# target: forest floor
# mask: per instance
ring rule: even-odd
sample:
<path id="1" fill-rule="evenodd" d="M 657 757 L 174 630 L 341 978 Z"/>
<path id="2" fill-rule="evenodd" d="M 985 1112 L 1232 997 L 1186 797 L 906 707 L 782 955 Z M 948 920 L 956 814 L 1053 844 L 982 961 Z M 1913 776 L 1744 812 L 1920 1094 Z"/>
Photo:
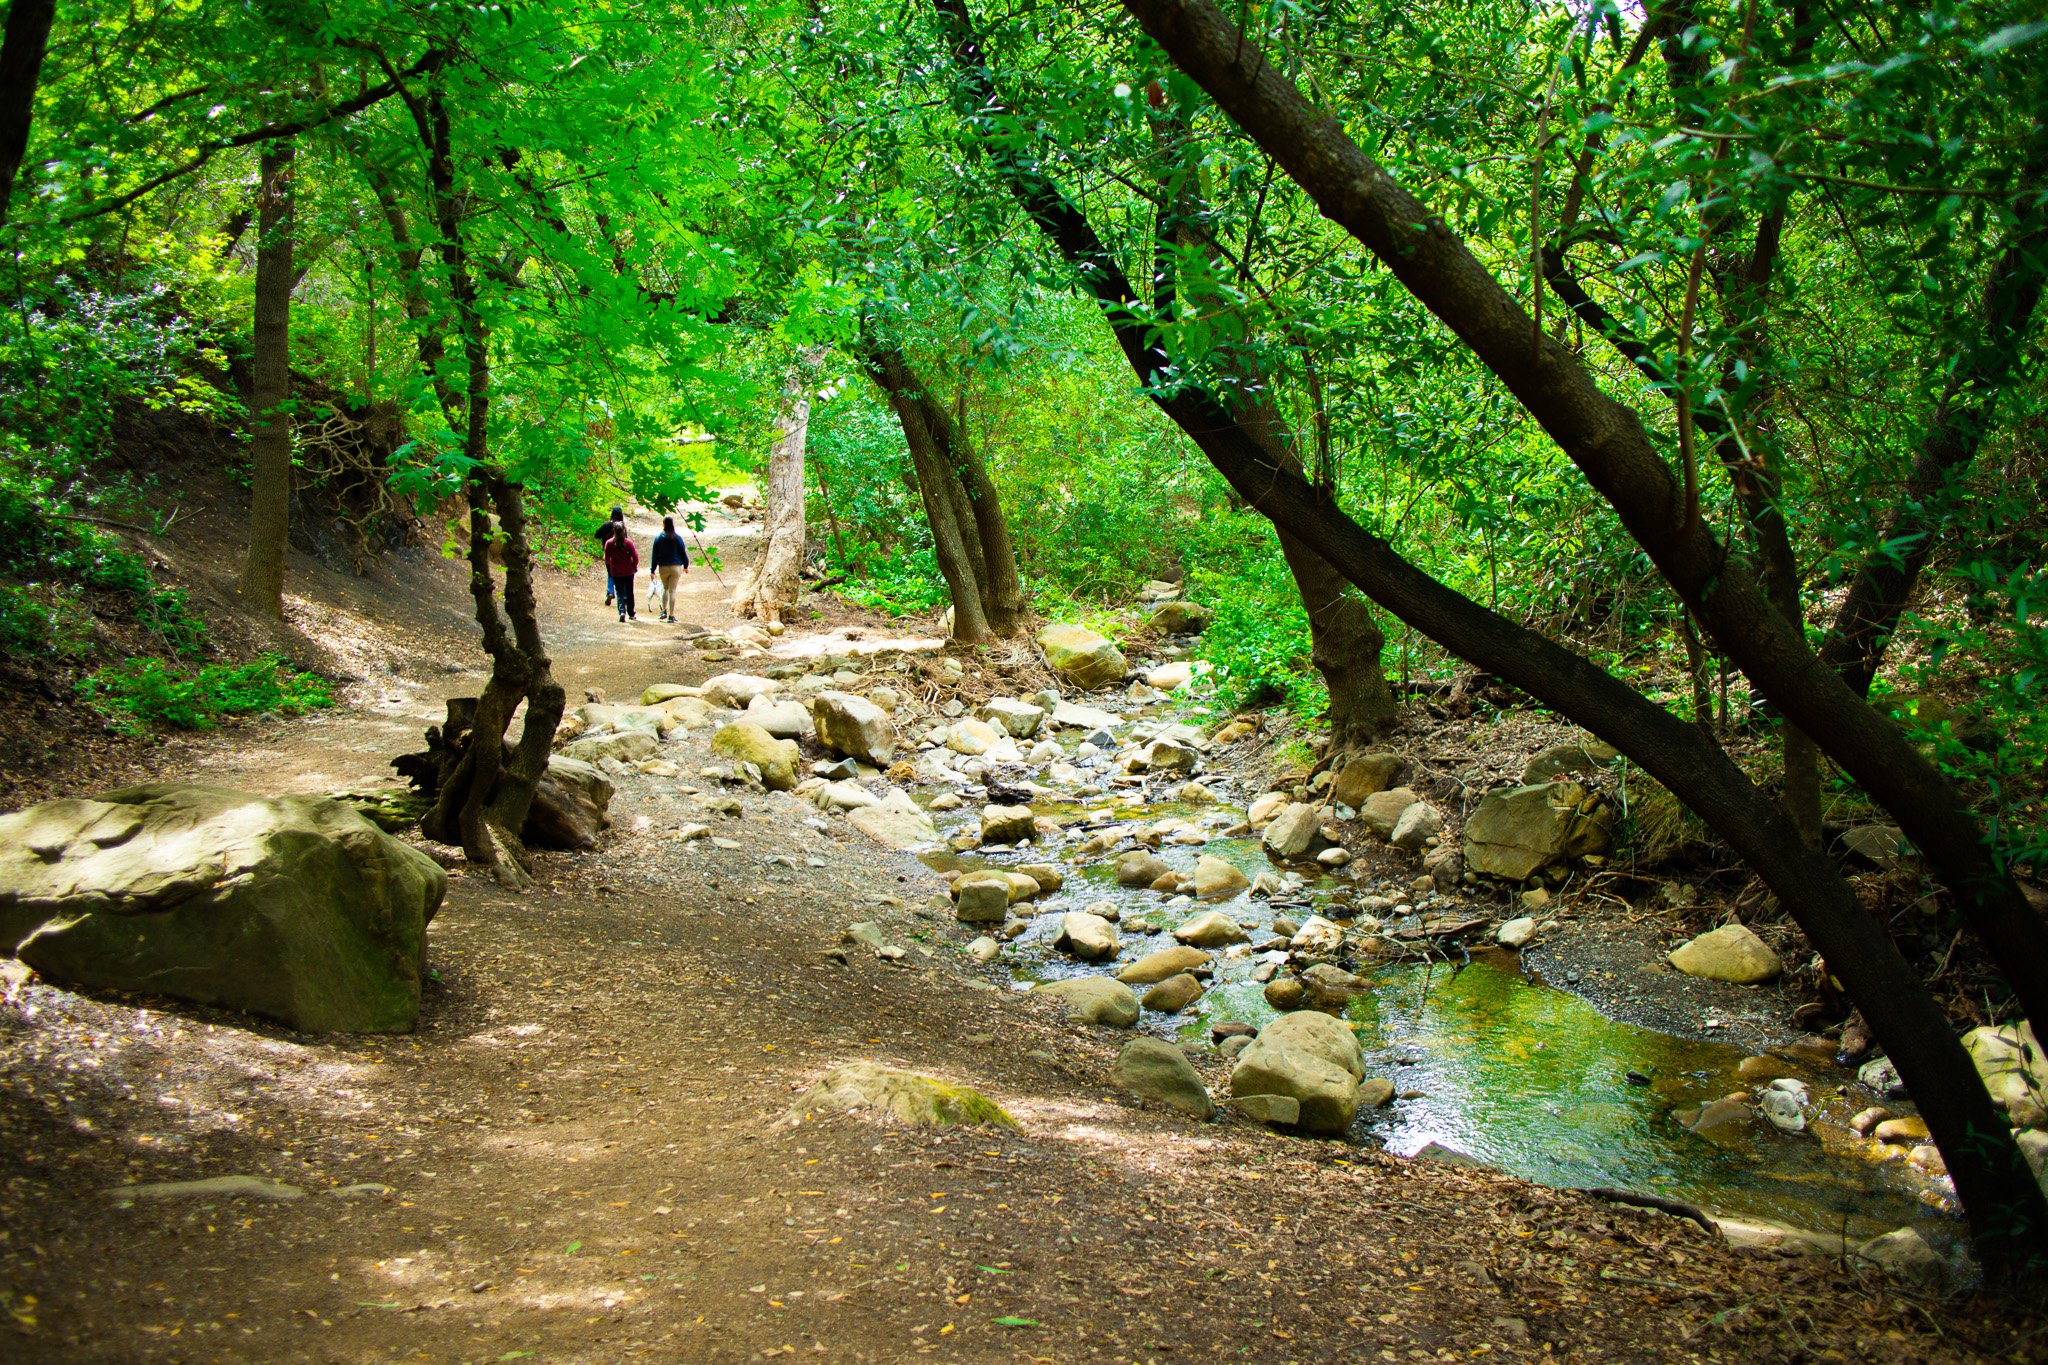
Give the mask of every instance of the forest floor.
<path id="1" fill-rule="evenodd" d="M 1356 1359 L 1935 1360 L 2048 1358 L 2043 1312 L 1986 1296 L 1924 1297 L 1839 1261 L 1733 1249 L 1690 1222 L 1476 1170 L 1284 1136 L 1231 1116 L 1205 1125 L 1110 1090 L 1106 1075 L 1125 1034 L 1067 1023 L 1054 1003 L 1012 993 L 958 952 L 965 927 L 935 919 L 901 965 L 834 950 L 848 921 L 886 916 L 913 925 L 938 876 L 788 796 L 751 792 L 740 816 L 706 816 L 729 846 L 677 840 L 675 782 L 622 780 L 601 852 L 543 855 L 536 887 L 519 897 L 458 869 L 429 939 L 433 982 L 415 1035 L 314 1039 L 217 1011 L 10 983 L 0 1026 L 0 1278 L 13 1360 L 183 1361 L 945 1359 L 1030 1362 Z M 294 603 L 294 626 L 356 662 L 337 710 L 176 742 L 146 761 L 156 775 L 273 792 L 328 791 L 390 780 L 386 763 L 482 677 L 457 565 L 427 561 L 386 582 Z M 617 623 L 591 573 L 545 578 L 541 617 L 564 684 L 627 699 L 652 682 L 693 682 L 734 665 L 706 663 L 674 626 Z M 790 1121 L 791 1102 L 833 1063 L 866 1057 L 967 1083 L 1007 1108 L 1020 1128 L 924 1132 L 848 1114 Z M 304 1197 L 122 1200 L 121 1185 L 238 1175 L 284 1182 Z M 840 609 L 778 641 L 778 654 L 871 647 L 899 628 Z M 724 587 L 700 568 L 686 579 L 685 622 L 726 625 Z M 713 518 L 729 565 L 749 557 L 749 525 Z M 671 753 L 687 777 L 705 758 L 702 732 Z"/>

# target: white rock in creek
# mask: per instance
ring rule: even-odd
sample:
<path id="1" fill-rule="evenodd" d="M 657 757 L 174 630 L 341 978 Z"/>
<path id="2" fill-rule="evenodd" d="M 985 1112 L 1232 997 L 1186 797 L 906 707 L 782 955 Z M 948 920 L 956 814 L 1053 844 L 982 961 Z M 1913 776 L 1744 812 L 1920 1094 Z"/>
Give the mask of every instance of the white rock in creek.
<path id="1" fill-rule="evenodd" d="M 773 680 L 749 674 L 730 673 L 718 675 L 706 681 L 700 688 L 700 696 L 714 706 L 743 710 L 754 698 L 774 691 L 777 685 Z"/>
<path id="2" fill-rule="evenodd" d="M 825 784 L 811 793 L 811 799 L 821 810 L 852 810 L 881 804 L 879 798 L 849 780 Z"/>
<path id="3" fill-rule="evenodd" d="M 1035 816 L 1028 806 L 989 805 L 982 810 L 980 826 L 981 838 L 984 844 L 1013 844 L 1032 838 L 1036 833 Z"/>
<path id="4" fill-rule="evenodd" d="M 848 822 L 886 846 L 897 849 L 909 849 L 936 842 L 938 832 L 929 817 L 901 790 L 893 790 L 877 805 L 851 811 L 847 818 Z"/>
<path id="5" fill-rule="evenodd" d="M 1045 719 L 1045 712 L 1037 706 L 1010 698 L 994 698 L 980 707 L 980 719 L 1005 731 L 1015 738 L 1024 739 L 1035 735 Z"/>
<path id="6" fill-rule="evenodd" d="M 1031 993 L 1049 996 L 1064 1003 L 1071 1014 L 1085 1022 L 1126 1028 L 1136 1024 L 1140 1014 L 1139 1000 L 1128 986 L 1118 981 L 1102 976 L 1083 976 L 1038 984 Z"/>
<path id="7" fill-rule="evenodd" d="M 1205 854 L 1197 858 L 1193 876 L 1195 896 L 1201 900 L 1216 900 L 1228 898 L 1247 888 L 1250 884 L 1249 880 L 1239 868 L 1223 859 Z"/>
<path id="8" fill-rule="evenodd" d="M 1346 866 L 1353 860 L 1353 855 L 1345 849 L 1338 846 L 1323 850 L 1317 857 L 1317 862 L 1324 867 L 1334 869 Z"/>
<path id="9" fill-rule="evenodd" d="M 958 721 L 948 728 L 945 744 L 951 751 L 971 757 L 978 757 L 987 753 L 1002 738 L 995 729 L 985 722 L 971 718 Z"/>
<path id="10" fill-rule="evenodd" d="M 819 741 L 831 750 L 879 767 L 887 767 L 893 759 L 897 738 L 895 727 L 887 712 L 870 700 L 841 691 L 824 691 L 812 699 L 811 710 Z"/>
<path id="11" fill-rule="evenodd" d="M 1306 803 L 1294 803 L 1285 806 L 1266 826 L 1263 835 L 1263 845 L 1269 856 L 1280 859 L 1300 857 L 1309 852 L 1321 839 L 1320 828 L 1320 807 Z"/>
<path id="12" fill-rule="evenodd" d="M 812 714 L 802 703 L 792 700 L 778 700 L 763 694 L 751 700 L 745 709 L 746 718 L 777 738 L 797 739 L 812 734 L 814 727 Z"/>
<path id="13" fill-rule="evenodd" d="M 1056 703 L 1052 713 L 1053 723 L 1064 728 L 1075 728 L 1089 731 L 1102 730 L 1107 731 L 1126 724 L 1123 717 L 1108 711 L 1063 700 Z"/>
<path id="14" fill-rule="evenodd" d="M 1043 627 L 1036 638 L 1048 664 L 1057 675 L 1083 691 L 1109 686 L 1122 680 L 1130 668 L 1125 656 L 1106 638 L 1082 626 L 1057 624 Z"/>
<path id="15" fill-rule="evenodd" d="M 1532 916 L 1523 916 L 1508 921 L 1501 925 L 1497 933 L 1497 942 L 1503 947 L 1519 950 L 1532 941 L 1537 931 L 1537 921 Z"/>
<path id="16" fill-rule="evenodd" d="M 1257 829 L 1261 829 L 1290 804 L 1289 799 L 1286 794 L 1279 792 L 1269 792 L 1253 801 L 1247 811 L 1247 822 Z"/>
<path id="17" fill-rule="evenodd" d="M 1294 952 L 1309 956 L 1335 956 L 1344 944 L 1345 932 L 1342 926 L 1321 915 L 1311 915 L 1293 935 L 1290 946 Z"/>
<path id="18" fill-rule="evenodd" d="M 1795 1092 L 1780 1087 L 1775 1083 L 1758 1096 L 1758 1107 L 1764 1118 L 1779 1131 L 1789 1134 L 1801 1133 L 1806 1126 L 1803 1090 Z"/>
<path id="19" fill-rule="evenodd" d="M 928 804 L 928 809 L 935 811 L 948 811 L 961 808 L 965 803 L 958 794 L 951 792 L 942 792 L 931 800 Z"/>
<path id="20" fill-rule="evenodd" d="M 1192 679 L 1195 671 L 1191 662 L 1177 661 L 1147 671 L 1142 675 L 1146 684 L 1162 692 L 1172 692 L 1188 684 Z"/>
<path id="21" fill-rule="evenodd" d="M 996 940 L 985 935 L 972 940 L 967 946 L 966 953 L 976 961 L 986 964 L 994 962 L 1000 954 L 1000 946 Z"/>
<path id="22" fill-rule="evenodd" d="M 1165 774 L 1193 772 L 1199 761 L 1199 754 L 1191 747 L 1177 742 L 1162 739 L 1152 743 L 1142 751 L 1143 762 L 1147 771 Z"/>
<path id="23" fill-rule="evenodd" d="M 1059 766 L 1058 761 L 1063 757 L 1063 752 L 1057 744 L 1042 740 L 1033 746 L 1027 755 L 1027 761 L 1034 766 L 1056 765 L 1054 769 L 1055 775 Z M 1080 775 L 1078 770 L 1068 769 L 1075 773 L 1077 780 Z"/>
<path id="24" fill-rule="evenodd" d="M 1006 917 L 1011 900 L 1009 889 L 1005 884 L 994 881 L 982 881 L 959 886 L 954 906 L 956 918 L 960 923 L 977 924 L 1001 924 Z"/>
<path id="25" fill-rule="evenodd" d="M 1122 945 L 1115 926 L 1100 916 L 1084 912 L 1070 912 L 1062 916 L 1059 931 L 1054 940 L 1054 947 L 1084 961 L 1102 961 L 1114 956 Z"/>
<path id="26" fill-rule="evenodd" d="M 1182 943 L 1199 948 L 1214 948 L 1248 941 L 1249 936 L 1235 920 L 1221 911 L 1210 911 L 1193 917 L 1174 930 L 1174 937 Z"/>

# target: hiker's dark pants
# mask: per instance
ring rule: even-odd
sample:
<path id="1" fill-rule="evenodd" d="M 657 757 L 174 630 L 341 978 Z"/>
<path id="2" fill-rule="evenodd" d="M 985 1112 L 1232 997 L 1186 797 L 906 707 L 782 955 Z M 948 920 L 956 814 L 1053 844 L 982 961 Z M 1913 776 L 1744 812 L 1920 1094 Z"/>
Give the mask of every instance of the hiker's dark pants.
<path id="1" fill-rule="evenodd" d="M 616 597 L 618 609 L 622 615 L 632 616 L 636 615 L 634 592 L 636 575 L 613 576 L 611 580 L 613 591 Z"/>

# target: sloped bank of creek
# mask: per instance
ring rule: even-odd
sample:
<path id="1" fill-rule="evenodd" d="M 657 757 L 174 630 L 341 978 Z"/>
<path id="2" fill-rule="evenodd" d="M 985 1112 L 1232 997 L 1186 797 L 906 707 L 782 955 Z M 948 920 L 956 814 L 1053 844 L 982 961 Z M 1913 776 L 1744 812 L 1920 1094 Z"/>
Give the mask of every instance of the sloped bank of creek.
<path id="1" fill-rule="evenodd" d="M 1358 1042 L 1354 1116 L 1322 1137 L 1699 1214 L 1732 1241 L 1840 1256 L 1889 1235 L 1876 1260 L 1903 1236 L 1920 1275 L 1940 1277 L 1926 1248 L 1966 1273 L 1952 1188 L 1903 1097 L 1881 1095 L 1831 1058 L 1831 1044 L 1774 1025 L 1783 1008 L 1730 1004 L 1675 1032 L 1622 1021 L 1588 997 L 1609 974 L 1551 946 L 1572 941 L 1574 908 L 1538 890 L 1506 893 L 1466 870 L 1442 815 L 1395 781 L 1402 769 L 1386 760 L 1376 778 L 1268 794 L 1248 789 L 1230 762 L 1253 727 L 1241 720 L 1203 732 L 1199 676 L 1176 662 L 1145 670 L 1146 681 L 1087 694 L 993 697 L 970 709 L 958 662 L 899 664 L 908 681 L 875 660 L 826 658 L 715 677 L 700 688 L 658 687 L 646 695 L 717 728 L 757 726 L 802 743 L 785 774 L 768 754 L 716 739 L 703 778 L 781 785 L 891 846 L 912 851 L 945 882 L 910 918 L 954 941 L 990 979 L 1019 992 L 1090 978 L 1106 983 L 1072 1005 L 1078 1017 L 1176 1043 L 1220 1103 L 1309 1139 L 1315 1126 L 1233 1083 L 1235 1066 L 1263 1028 L 1288 1010 L 1314 1008 L 1344 1021 Z M 896 928 L 852 923 L 836 952 L 909 957 Z M 592 755 L 621 718 L 596 707 L 580 713 L 597 726 L 569 746 Z M 1569 782 L 1566 796 L 1592 811 L 1598 794 Z M 658 756 L 638 765 L 665 777 L 675 766 Z M 943 689 L 915 695 L 936 666 Z M 1128 984 L 1130 1003 L 1096 1007 Z M 1543 979 L 1553 963 L 1571 990 Z"/>

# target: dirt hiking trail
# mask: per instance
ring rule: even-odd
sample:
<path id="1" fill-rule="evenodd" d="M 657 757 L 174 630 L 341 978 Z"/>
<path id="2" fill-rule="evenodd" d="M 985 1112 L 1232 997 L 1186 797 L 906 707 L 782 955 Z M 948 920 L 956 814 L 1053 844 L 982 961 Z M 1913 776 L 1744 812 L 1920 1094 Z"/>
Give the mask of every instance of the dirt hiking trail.
<path id="1" fill-rule="evenodd" d="M 1687 1221 L 1469 1170 L 1281 1136 L 1232 1116 L 1207 1125 L 1109 1089 L 1106 1076 L 1125 1035 L 1075 1023 L 962 956 L 965 929 L 924 909 L 938 876 L 791 796 L 747 790 L 723 814 L 653 777 L 621 781 L 601 853 L 542 855 L 536 889 L 517 898 L 459 869 L 430 935 L 431 988 L 414 1036 L 315 1039 L 215 1011 L 15 983 L 0 1014 L 0 1276 L 12 1359 L 83 1361 L 751 1361 L 790 1355 L 831 1360 L 1108 1361 L 1973 1359 L 2048 1351 L 2040 1335 L 2014 1343 L 2012 1308 L 1912 1300 L 1887 1282 L 1831 1262 L 1734 1251 Z M 439 567 L 445 602 L 367 598 L 358 615 L 300 599 L 294 618 L 347 640 L 403 622 L 410 643 L 379 652 L 359 637 L 367 672 L 337 711 L 166 749 L 170 776 L 268 792 L 323 791 L 389 780 L 388 762 L 483 677 L 456 564 Z M 573 706 L 590 687 L 616 698 L 774 659 L 708 665 L 677 626 L 617 622 L 589 572 L 543 577 L 543 626 Z M 1006 1108 L 1020 1127 L 923 1131 L 847 1114 L 791 1121 L 791 1102 L 831 1065 L 866 1057 L 971 1085 Z M 714 515 L 726 583 L 700 565 L 686 578 L 680 618 L 715 629 L 753 527 Z M 299 1188 L 304 1196 L 122 1200 L 120 1185 L 247 1175 Z M 849 921 L 883 921 L 910 951 L 900 964 L 836 949 Z M 845 651 L 850 635 L 794 625 L 776 655 Z M 703 730 L 668 752 L 687 783 L 707 757 Z M 726 846 L 674 837 L 688 820 L 708 820 Z M 866 620 L 855 649 L 900 629 Z"/>

